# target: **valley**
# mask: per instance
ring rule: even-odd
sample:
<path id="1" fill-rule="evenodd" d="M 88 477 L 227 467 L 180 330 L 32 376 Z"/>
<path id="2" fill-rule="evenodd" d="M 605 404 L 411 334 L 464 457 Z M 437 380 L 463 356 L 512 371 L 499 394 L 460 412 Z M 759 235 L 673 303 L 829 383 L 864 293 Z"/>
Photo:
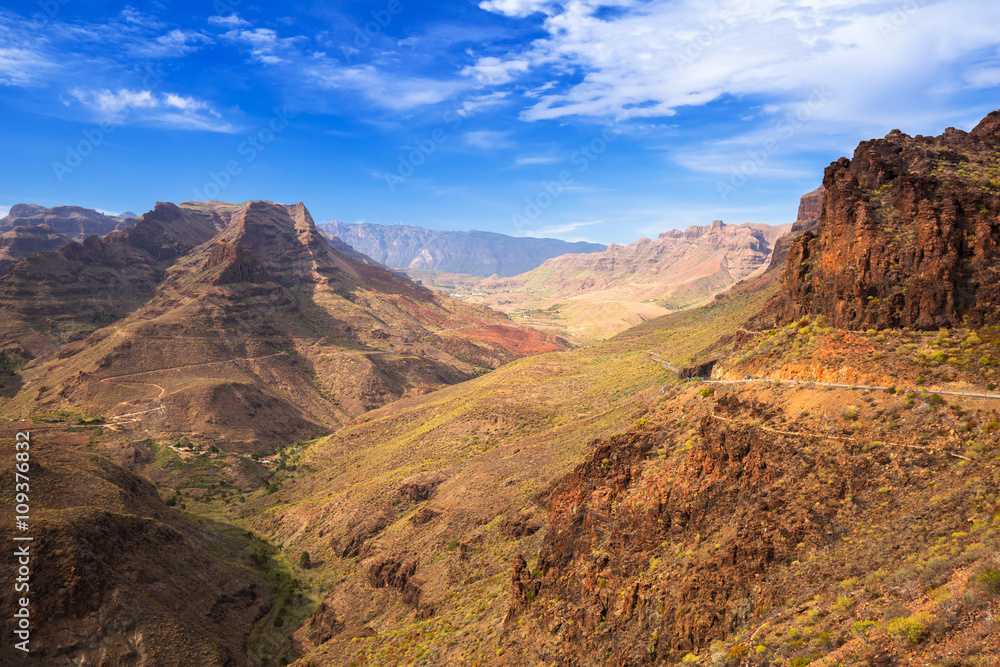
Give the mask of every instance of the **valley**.
<path id="1" fill-rule="evenodd" d="M 1000 111 L 970 131 L 915 138 L 895 131 L 827 167 L 822 188 L 803 197 L 794 226 L 710 224 L 588 254 L 560 254 L 514 277 L 424 274 L 432 289 L 322 235 L 304 204 L 198 202 L 164 203 L 115 231 L 18 258 L 0 280 L 0 447 L 10 461 L 16 432 L 30 431 L 36 551 L 34 664 L 327 666 L 396 665 L 750 666 L 994 665 L 1000 654 L 1000 303 L 992 296 L 1000 230 L 1000 194 L 993 181 L 1000 152 Z M 10 475 L 0 479 L 6 536 L 11 537 L 16 490 Z M 11 619 L 16 600 L 5 594 L 0 605 Z"/>

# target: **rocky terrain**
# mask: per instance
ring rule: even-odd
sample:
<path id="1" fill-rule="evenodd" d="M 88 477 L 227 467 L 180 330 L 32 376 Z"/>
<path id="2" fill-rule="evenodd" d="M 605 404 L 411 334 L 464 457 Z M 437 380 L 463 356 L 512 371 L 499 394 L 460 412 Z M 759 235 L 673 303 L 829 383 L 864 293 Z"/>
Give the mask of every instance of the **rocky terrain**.
<path id="1" fill-rule="evenodd" d="M 15 227 L 0 233 L 0 276 L 6 273 L 10 266 L 19 259 L 31 256 L 38 252 L 44 252 L 56 250 L 71 242 L 70 238 L 54 231 L 46 223 L 31 227 Z"/>
<path id="2" fill-rule="evenodd" d="M 251 666 L 246 643 L 255 622 L 266 614 L 274 598 L 265 560 L 249 567 L 242 552 L 260 548 L 241 531 L 224 531 L 214 522 L 201 522 L 167 505 L 149 482 L 99 456 L 84 451 L 87 442 L 99 436 L 99 430 L 82 429 L 72 434 L 51 425 L 31 425 L 30 499 L 33 510 L 27 533 L 34 541 L 30 543 L 32 573 L 28 595 L 34 620 L 28 660 L 6 640 L 0 648 L 0 662 L 5 665 L 151 665 L 174 667 L 197 665 Z M 14 523 L 15 483 L 12 473 L 1 481 L 3 529 L 0 533 L 10 545 Z M 16 434 L 25 424 L 0 424 L 0 452 L 6 460 L 14 460 Z M 13 595 L 5 593 L 0 601 L 5 619 L 11 619 L 17 605 Z"/>
<path id="3" fill-rule="evenodd" d="M 428 270 L 477 276 L 513 276 L 534 269 L 546 260 L 563 254 L 598 252 L 605 250 L 604 245 L 582 242 L 572 243 L 555 239 L 524 237 L 513 237 L 495 233 L 476 231 L 462 232 L 440 231 L 405 225 L 348 224 L 337 222 L 321 224 L 320 229 L 331 237 L 336 237 L 360 252 L 388 266 L 409 270 Z"/>
<path id="4" fill-rule="evenodd" d="M 777 318 L 786 322 L 805 314 L 825 313 L 835 326 L 846 328 L 930 327 L 997 323 L 999 298 L 997 247 L 1000 233 L 1000 114 L 995 111 L 969 133 L 951 128 L 939 137 L 909 136 L 897 130 L 881 139 L 861 143 L 852 159 L 842 158 L 825 170 L 822 214 L 817 231 L 802 235 L 791 247 L 781 303 L 776 308 Z"/>
<path id="5" fill-rule="evenodd" d="M 303 205 L 207 203 L 157 207 L 130 230 L 20 261 L 0 284 L 12 325 L 0 359 L 0 413 L 28 420 L 3 427 L 39 430 L 42 518 L 44 584 L 37 605 L 54 620 L 38 638 L 47 652 L 82 664 L 327 666 L 468 665 L 780 667 L 991 667 L 1000 661 L 1000 338 L 987 296 L 993 184 L 981 180 L 999 113 L 968 134 L 952 131 L 930 141 L 894 133 L 830 167 L 822 189 L 805 196 L 792 230 L 712 225 L 603 252 L 602 279 L 565 272 L 564 281 L 611 291 L 614 280 L 635 280 L 636 258 L 677 257 L 692 275 L 729 275 L 730 288 L 708 293 L 703 304 L 650 319 L 597 344 L 573 349 L 505 322 L 501 315 L 429 291 L 380 266 L 348 257 L 323 240 Z M 143 260 L 130 301 L 108 325 L 89 323 L 85 312 L 54 300 L 37 320 L 16 297 L 37 262 L 75 261 L 100 273 L 128 252 Z M 874 206 L 898 190 L 906 193 L 887 214 L 902 235 L 897 247 Z M 187 250 L 166 242 L 176 225 L 212 234 Z M 882 309 L 883 279 L 901 287 L 899 312 Z M 177 590 L 161 582 L 177 580 L 191 616 L 176 622 Z M 955 169 L 926 160 L 962 149 Z M 150 603 L 129 607 L 139 580 Z M 934 278 L 927 300 L 912 292 Z"/>

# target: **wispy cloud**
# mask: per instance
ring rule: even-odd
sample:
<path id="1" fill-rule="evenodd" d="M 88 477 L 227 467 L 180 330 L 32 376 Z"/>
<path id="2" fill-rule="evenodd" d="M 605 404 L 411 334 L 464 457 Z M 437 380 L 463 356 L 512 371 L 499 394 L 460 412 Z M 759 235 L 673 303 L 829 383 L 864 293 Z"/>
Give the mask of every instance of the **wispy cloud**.
<path id="1" fill-rule="evenodd" d="M 525 231 L 525 235 L 538 238 L 555 237 L 561 238 L 578 230 L 603 224 L 604 220 L 594 220 L 596 221 L 574 222 L 548 226 L 535 230 Z M 586 240 L 588 239 L 577 237 L 566 240 Z"/>
<path id="2" fill-rule="evenodd" d="M 562 159 L 554 156 L 522 156 L 515 159 L 515 165 L 518 166 L 544 165 L 558 163 Z"/>
<path id="3" fill-rule="evenodd" d="M 5 217 L 9 214 L 10 208 L 9 206 L 0 206 L 0 218 Z"/>
<path id="4" fill-rule="evenodd" d="M 228 29 L 235 29 L 250 26 L 249 22 L 243 19 L 238 14 L 234 13 L 227 16 L 212 16 L 208 18 L 208 24 L 212 26 Z"/>
<path id="5" fill-rule="evenodd" d="M 555 3 L 544 0 L 488 0 L 480 3 L 480 7 L 485 10 L 499 13 L 514 17 L 522 18 L 538 12 L 542 12 Z"/>
<path id="6" fill-rule="evenodd" d="M 516 76 L 528 72 L 531 63 L 526 59 L 514 59 L 502 60 L 496 57 L 491 56 L 478 59 L 476 64 L 465 67 L 461 73 L 465 76 L 473 78 L 483 85 L 496 86 L 506 84 L 514 80 Z"/>
<path id="7" fill-rule="evenodd" d="M 47 72 L 55 69 L 56 65 L 41 54 L 31 50 L 22 48 L 0 48 L 0 85 L 23 87 L 31 85 L 42 79 Z"/>
<path id="8" fill-rule="evenodd" d="M 484 150 L 493 150 L 510 146 L 511 143 L 506 132 L 488 130 L 468 131 L 464 136 L 464 141 L 467 145 Z"/>
<path id="9" fill-rule="evenodd" d="M 222 34 L 222 38 L 240 45 L 248 50 L 252 61 L 270 65 L 285 63 L 299 55 L 298 42 L 305 41 L 305 37 L 299 36 L 280 38 L 275 30 L 264 28 L 258 28 L 251 30 L 232 30 Z"/>
<path id="10" fill-rule="evenodd" d="M 203 46 L 212 42 L 212 38 L 197 32 L 174 29 L 149 41 L 134 43 L 128 47 L 128 53 L 134 57 L 158 59 L 169 58 L 179 58 L 199 50 Z"/>
<path id="11" fill-rule="evenodd" d="M 148 90 L 118 89 L 120 90 L 75 88 L 70 91 L 71 98 L 95 115 L 98 120 L 117 124 L 134 123 L 167 127 L 172 129 L 193 130 L 226 133 L 236 132 L 240 129 L 228 122 L 206 101 L 172 93 L 158 94 Z"/>
<path id="12" fill-rule="evenodd" d="M 383 108 L 402 111 L 439 103 L 454 96 L 462 87 L 458 82 L 418 76 L 401 76 L 386 72 L 372 65 L 344 67 L 324 57 L 315 57 L 312 64 L 305 67 L 303 74 L 310 83 L 325 89 L 344 89 L 357 91 L 369 101 Z"/>

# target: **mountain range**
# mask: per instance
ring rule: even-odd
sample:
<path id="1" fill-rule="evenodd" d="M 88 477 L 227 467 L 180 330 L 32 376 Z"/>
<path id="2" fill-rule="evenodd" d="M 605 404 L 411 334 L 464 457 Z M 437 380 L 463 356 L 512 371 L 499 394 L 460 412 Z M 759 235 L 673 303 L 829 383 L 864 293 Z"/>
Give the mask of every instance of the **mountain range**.
<path id="1" fill-rule="evenodd" d="M 401 396 L 465 380 L 522 355 L 565 348 L 558 338 L 514 327 L 505 316 L 431 292 L 386 269 L 340 254 L 320 235 L 304 206 L 253 202 L 244 205 L 188 202 L 181 205 L 159 204 L 132 227 L 19 261 L 0 282 L 1 336 L 16 343 L 21 354 L 35 361 L 23 375 L 23 386 L 5 413 L 22 417 L 44 410 L 57 411 L 67 404 L 114 418 L 139 411 L 159 417 L 152 432 L 194 434 L 248 450 L 270 451 L 273 443 L 314 435 Z"/>
<path id="2" fill-rule="evenodd" d="M 602 252 L 606 246 L 585 242 L 573 243 L 555 239 L 526 237 L 513 237 L 492 232 L 474 231 L 462 232 L 433 230 L 407 225 L 384 226 L 365 223 L 347 224 L 334 221 L 319 226 L 322 231 L 329 236 L 338 238 L 360 252 L 385 265 L 405 270 L 429 270 L 477 276 L 513 276 L 533 269 L 548 259 L 567 253 Z"/>
<path id="3" fill-rule="evenodd" d="M 788 666 L 991 666 L 1000 661 L 1000 328 L 1000 301 L 993 297 L 1000 230 L 1000 111 L 967 132 L 912 138 L 897 130 L 827 167 L 821 188 L 803 197 L 791 228 L 714 224 L 591 254 L 556 258 L 511 281 L 553 300 L 565 286 L 611 297 L 650 274 L 636 294 L 656 293 L 659 276 L 706 283 L 695 304 L 645 321 L 585 347 L 516 324 L 501 313 L 424 288 L 370 258 L 342 253 L 321 235 L 303 204 L 202 202 L 160 204 L 128 228 L 20 259 L 0 281 L 0 416 L 0 455 L 13 459 L 17 432 L 32 431 L 33 659 L 38 664 L 312 667 L 359 665 Z M 0 537 L 13 538 L 15 503 L 5 502 Z M 0 646 L 3 665 L 21 662 L 8 641 Z M 5 594 L 0 612 L 10 620 L 18 601 Z M 8 474 L 3 496 L 16 495 Z"/>
<path id="4" fill-rule="evenodd" d="M 644 238 L 627 246 L 612 245 L 604 251 L 584 254 L 568 254 L 548 260 L 538 267 L 520 275 L 508 278 L 469 279 L 458 276 L 436 276 L 431 283 L 434 287 L 462 295 L 465 300 L 485 304 L 526 320 L 542 330 L 559 333 L 581 342 L 601 340 L 654 317 L 702 303 L 734 284 L 768 267 L 776 241 L 791 229 L 791 225 L 773 226 L 751 223 L 735 226 L 717 220 L 707 226 L 694 226 L 662 233 L 655 239 Z"/>

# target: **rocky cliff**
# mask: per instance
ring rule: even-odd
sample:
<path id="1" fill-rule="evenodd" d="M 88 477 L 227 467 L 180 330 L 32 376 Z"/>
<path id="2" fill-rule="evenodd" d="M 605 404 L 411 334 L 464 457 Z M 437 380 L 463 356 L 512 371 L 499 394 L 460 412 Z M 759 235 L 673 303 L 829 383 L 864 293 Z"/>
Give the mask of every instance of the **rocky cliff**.
<path id="1" fill-rule="evenodd" d="M 513 276 L 535 268 L 547 259 L 568 253 L 586 253 L 603 251 L 605 246 L 592 243 L 571 243 L 559 240 L 508 236 L 496 233 L 476 231 L 462 232 L 440 231 L 405 225 L 387 226 L 368 224 L 349 224 L 331 222 L 320 226 L 330 236 L 335 236 L 362 253 L 388 266 L 404 269 L 431 269 L 445 272 L 483 276 Z"/>
<path id="2" fill-rule="evenodd" d="M 774 316 L 783 322 L 811 313 L 824 313 L 835 326 L 851 329 L 897 327 L 933 328 L 966 324 L 975 326 L 1000 322 L 1000 257 L 997 250 L 1000 227 L 1000 112 L 993 112 L 969 133 L 949 127 L 941 137 L 908 136 L 896 129 L 884 138 L 860 143 L 852 159 L 842 158 L 828 167 L 825 173 L 822 210 L 817 231 L 804 233 L 792 243 L 783 279 L 783 297 L 775 304 Z"/>
<path id="3" fill-rule="evenodd" d="M 824 188 L 821 186 L 815 190 L 803 196 L 800 201 L 797 219 L 787 234 L 778 239 L 775 243 L 768 270 L 776 270 L 783 271 L 787 261 L 788 253 L 794 239 L 806 232 L 815 232 L 818 226 L 821 213 Z"/>

